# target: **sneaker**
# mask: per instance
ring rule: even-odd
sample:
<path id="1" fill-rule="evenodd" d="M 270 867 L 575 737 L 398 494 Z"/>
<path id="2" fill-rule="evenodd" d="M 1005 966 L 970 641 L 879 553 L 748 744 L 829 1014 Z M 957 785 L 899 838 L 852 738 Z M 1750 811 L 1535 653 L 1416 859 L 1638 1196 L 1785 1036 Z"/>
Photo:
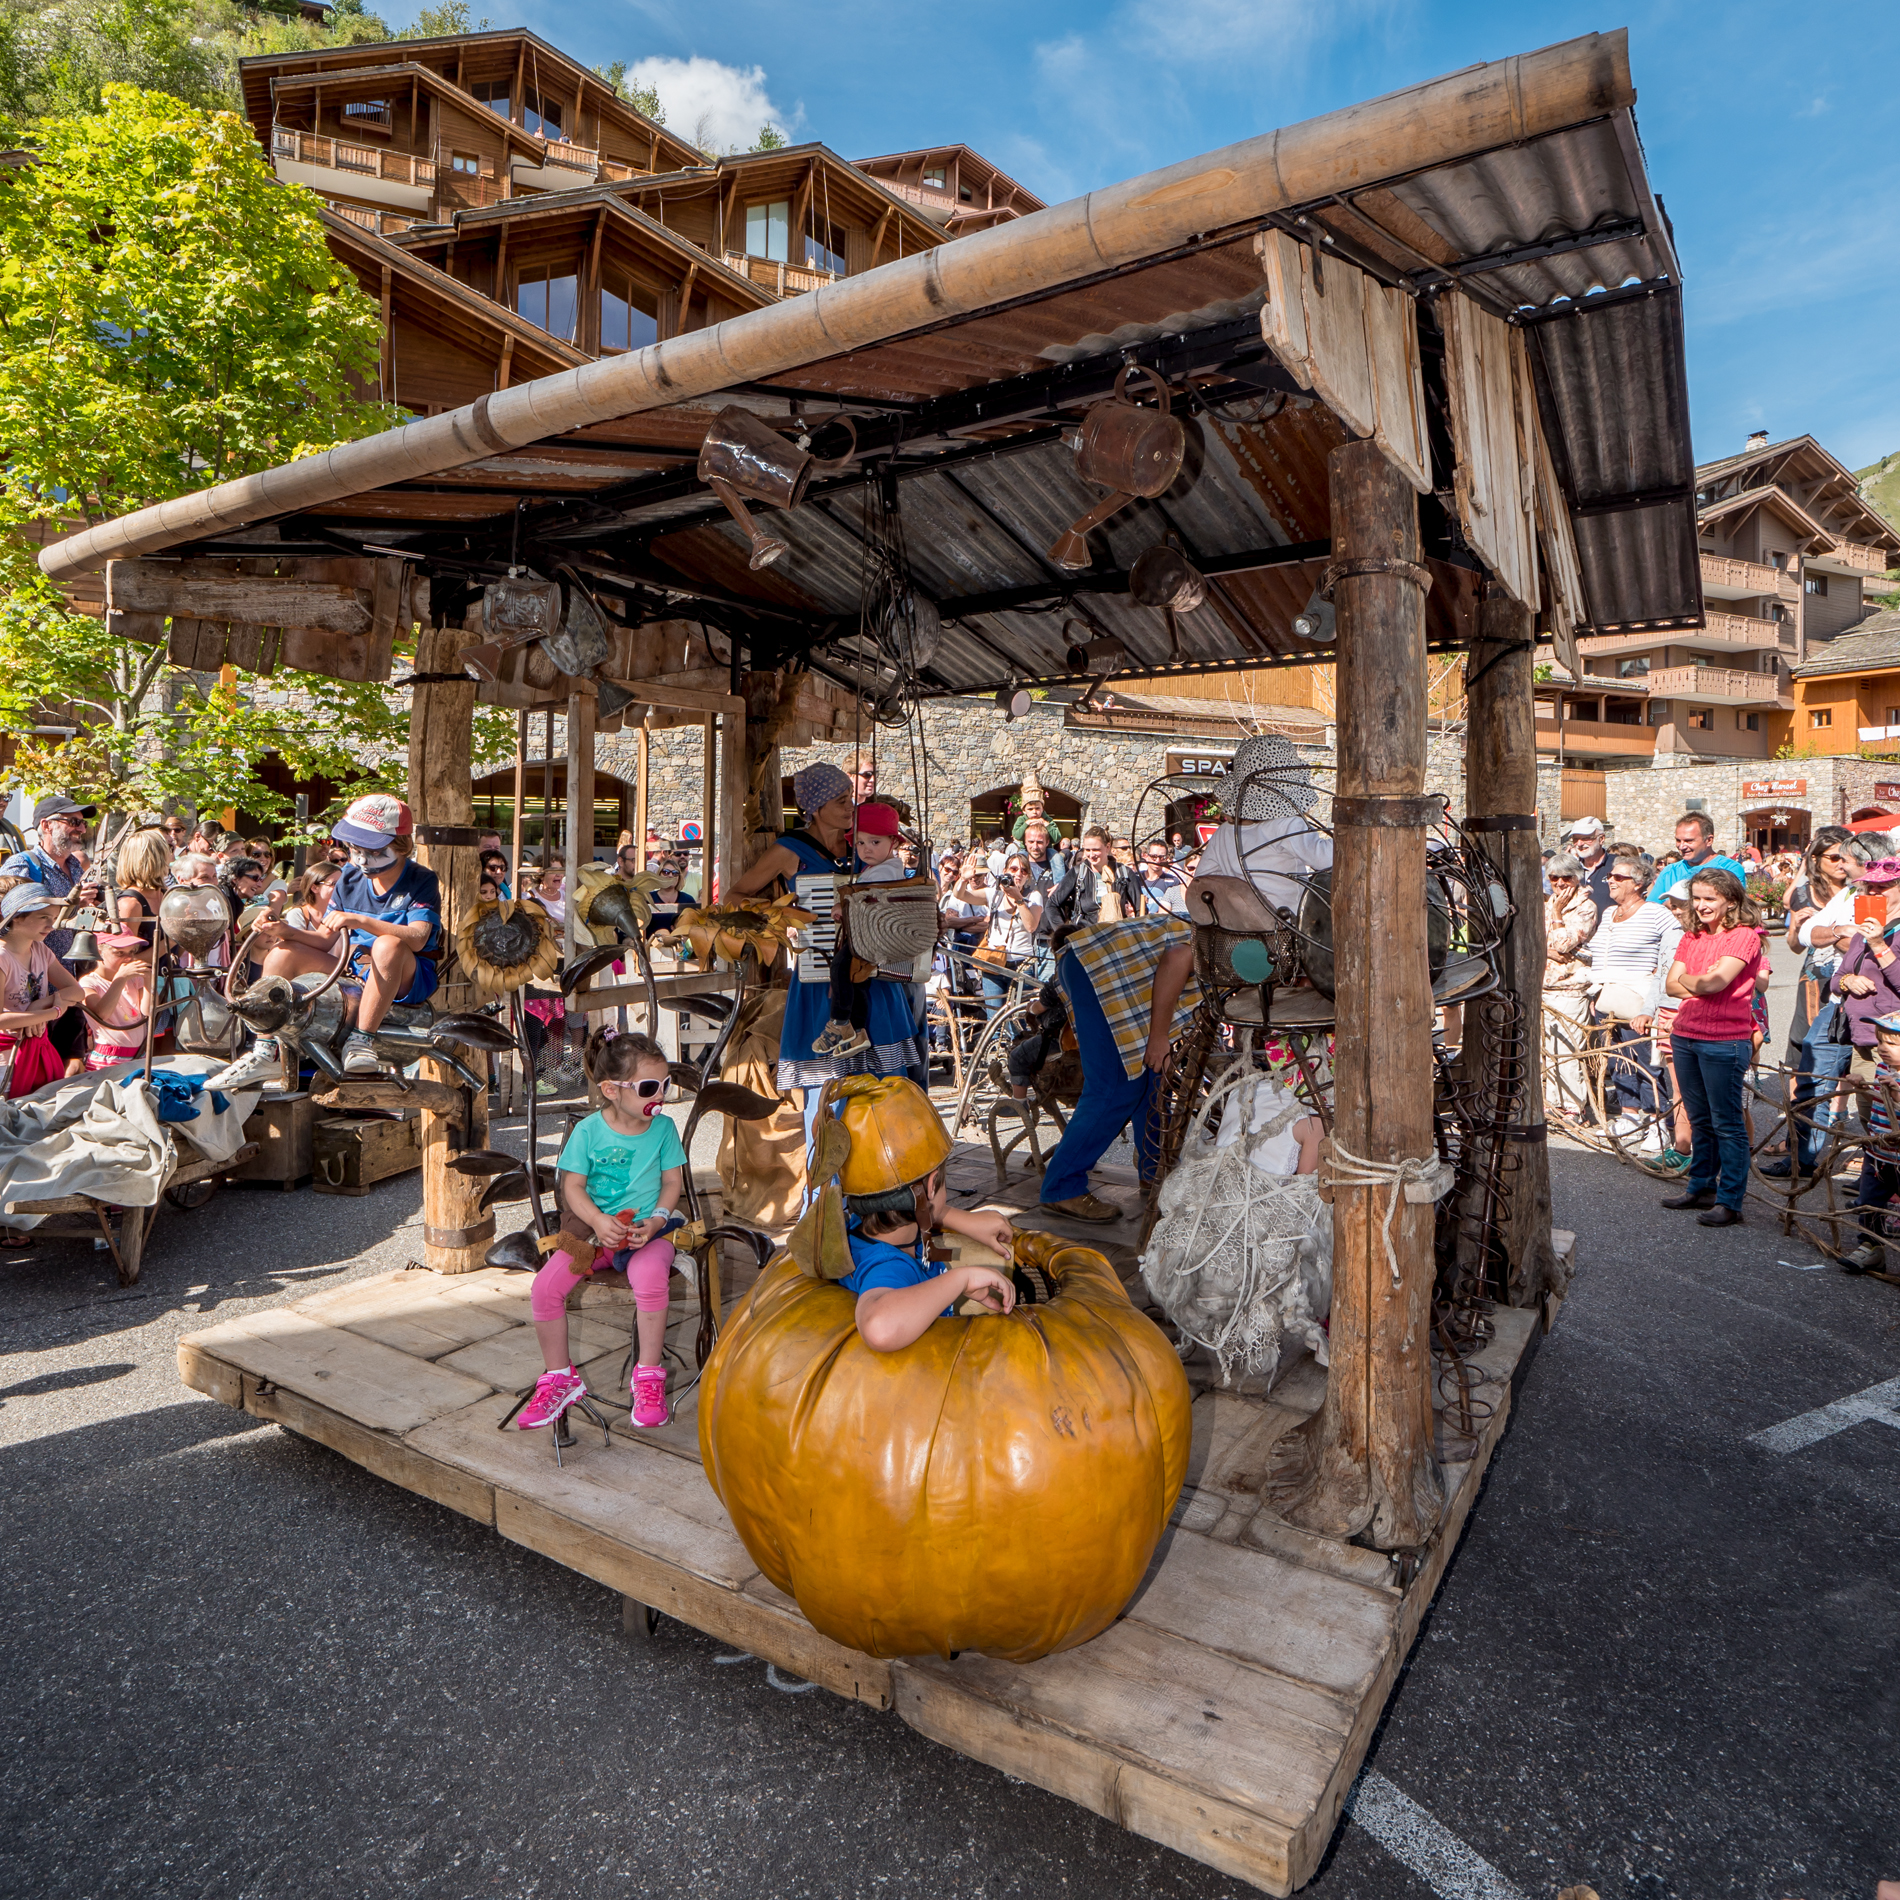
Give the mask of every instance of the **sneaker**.
<path id="1" fill-rule="evenodd" d="M 546 1372 L 537 1383 L 532 1397 L 516 1419 L 521 1429 L 532 1429 L 550 1424 L 560 1417 L 578 1400 L 586 1395 L 586 1386 L 575 1368 L 571 1366 Z"/>
<path id="2" fill-rule="evenodd" d="M 258 1037 L 249 1050 L 229 1064 L 205 1078 L 207 1088 L 229 1093 L 266 1085 L 281 1077 L 281 1056 L 277 1038 Z"/>
<path id="3" fill-rule="evenodd" d="M 1869 1239 L 1863 1241 L 1841 1260 L 1841 1265 L 1846 1272 L 1857 1274 L 1865 1273 L 1880 1268 L 1884 1260 L 1884 1248 L 1876 1241 Z"/>
<path id="4" fill-rule="evenodd" d="M 841 1057 L 869 1047 L 869 1037 L 864 1031 L 856 1029 L 847 1021 L 833 1020 L 814 1038 L 813 1049 L 815 1054 L 828 1057 Z"/>
<path id="5" fill-rule="evenodd" d="M 671 1415 L 665 1396 L 666 1376 L 664 1366 L 636 1364 L 632 1371 L 630 1382 L 632 1401 L 631 1419 L 634 1426 L 642 1429 L 663 1426 L 670 1422 Z"/>
<path id="6" fill-rule="evenodd" d="M 1692 1164 L 1692 1156 L 1667 1145 L 1663 1150 L 1660 1158 L 1663 1166 L 1671 1172 L 1685 1172 Z"/>
<path id="7" fill-rule="evenodd" d="M 1122 1208 L 1095 1197 L 1092 1193 L 1086 1193 L 1061 1201 L 1045 1201 L 1040 1204 L 1044 1211 L 1058 1214 L 1074 1220 L 1100 1224 L 1112 1223 L 1124 1217 Z"/>
<path id="8" fill-rule="evenodd" d="M 376 1053 L 370 1035 L 360 1031 L 352 1031 L 345 1042 L 342 1058 L 342 1067 L 347 1076 L 377 1076 L 383 1073 L 383 1065 Z"/>

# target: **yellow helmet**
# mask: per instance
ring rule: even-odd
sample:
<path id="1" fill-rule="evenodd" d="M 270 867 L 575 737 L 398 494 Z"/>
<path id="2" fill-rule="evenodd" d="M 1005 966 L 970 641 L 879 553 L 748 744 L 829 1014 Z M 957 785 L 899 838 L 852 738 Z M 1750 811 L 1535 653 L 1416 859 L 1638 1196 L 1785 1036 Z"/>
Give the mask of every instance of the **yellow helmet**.
<path id="1" fill-rule="evenodd" d="M 952 1153 L 952 1141 L 939 1115 L 921 1088 L 906 1077 L 849 1077 L 834 1086 L 834 1096 L 842 1102 L 837 1119 L 850 1140 L 850 1153 L 839 1169 L 840 1185 L 847 1196 L 866 1196 L 905 1186 L 931 1175 Z"/>

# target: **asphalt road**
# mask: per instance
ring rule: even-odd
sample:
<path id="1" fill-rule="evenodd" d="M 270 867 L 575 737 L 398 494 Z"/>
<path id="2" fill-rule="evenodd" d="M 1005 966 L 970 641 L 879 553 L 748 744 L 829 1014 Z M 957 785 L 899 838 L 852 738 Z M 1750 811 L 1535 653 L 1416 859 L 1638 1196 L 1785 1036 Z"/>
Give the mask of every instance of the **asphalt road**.
<path id="1" fill-rule="evenodd" d="M 165 1896 L 744 1896 L 1242 1896 L 1250 1890 L 821 1691 L 792 1695 L 677 1624 L 650 1647 L 623 1636 L 612 1594 L 274 1427 L 261 1427 L 179 1386 L 172 1351 L 184 1330 L 399 1264 L 419 1249 L 413 1176 L 355 1200 L 227 1189 L 202 1212 L 161 1218 L 140 1288 L 118 1291 L 102 1258 L 63 1242 L 0 1269 L 0 1503 L 6 1615 L 0 1619 L 0 1895 Z M 1553 1155 L 1559 1221 L 1580 1233 L 1579 1280 L 1535 1363 L 1469 1529 L 1377 1740 L 1359 1803 L 1309 1892 L 1323 1900 L 1542 1900 L 1577 1882 L 1612 1900 L 1870 1900 L 1876 1877 L 1900 1875 L 1900 1408 L 1782 1453 L 1748 1443 L 1751 1434 L 1900 1376 L 1900 1292 L 1835 1272 L 1759 1223 L 1717 1233 L 1654 1207 L 1661 1190 L 1610 1160 L 1565 1150 Z"/>

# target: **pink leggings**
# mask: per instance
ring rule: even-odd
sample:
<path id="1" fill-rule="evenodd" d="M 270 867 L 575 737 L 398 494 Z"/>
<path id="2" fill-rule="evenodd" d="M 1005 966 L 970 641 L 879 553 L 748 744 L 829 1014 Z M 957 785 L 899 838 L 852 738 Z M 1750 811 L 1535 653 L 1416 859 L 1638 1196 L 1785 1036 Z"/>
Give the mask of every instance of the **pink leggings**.
<path id="1" fill-rule="evenodd" d="M 579 1268 L 570 1252 L 558 1249 L 537 1272 L 531 1286 L 531 1314 L 537 1325 L 561 1318 L 568 1295 L 591 1271 L 610 1267 L 612 1256 L 604 1250 L 596 1252 L 589 1267 Z M 649 1242 L 629 1259 L 627 1273 L 639 1312 L 665 1311 L 669 1302 L 669 1281 L 676 1253 L 670 1238 L 662 1236 Z"/>

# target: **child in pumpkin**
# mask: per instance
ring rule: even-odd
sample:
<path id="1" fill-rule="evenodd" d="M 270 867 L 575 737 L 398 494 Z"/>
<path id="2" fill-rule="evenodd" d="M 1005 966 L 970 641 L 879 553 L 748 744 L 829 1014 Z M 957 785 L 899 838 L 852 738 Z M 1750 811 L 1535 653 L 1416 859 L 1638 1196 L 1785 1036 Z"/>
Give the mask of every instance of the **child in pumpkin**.
<path id="1" fill-rule="evenodd" d="M 626 1272 L 636 1300 L 637 1353 L 629 1376 L 633 1425 L 645 1429 L 669 1423 L 662 1355 L 672 1272 L 683 1270 L 668 1235 L 683 1222 L 676 1209 L 684 1184 L 685 1154 L 673 1121 L 662 1112 L 669 1083 L 669 1060 L 658 1044 L 644 1034 L 597 1031 L 588 1039 L 584 1060 L 587 1072 L 608 1099 L 604 1109 L 582 1121 L 569 1137 L 558 1160 L 564 1221 L 554 1249 L 531 1283 L 531 1312 L 547 1369 L 518 1420 L 523 1429 L 551 1424 L 588 1391 L 570 1356 L 566 1299 L 579 1282 L 602 1268 Z"/>
<path id="2" fill-rule="evenodd" d="M 953 1146 L 937 1112 L 918 1085 L 903 1077 L 853 1078 L 840 1088 L 839 1120 L 851 1140 L 851 1152 L 839 1175 L 848 1222 L 852 1270 L 839 1283 L 858 1298 L 854 1316 L 859 1333 L 874 1352 L 895 1352 L 919 1339 L 936 1318 L 953 1314 L 959 1301 L 972 1296 L 994 1313 L 1007 1314 L 1015 1305 L 1016 1289 L 1008 1273 L 985 1265 L 953 1265 L 928 1259 L 928 1234 L 938 1229 L 961 1233 L 1009 1259 L 1015 1234 L 1004 1215 L 949 1208 L 943 1166 Z"/>

